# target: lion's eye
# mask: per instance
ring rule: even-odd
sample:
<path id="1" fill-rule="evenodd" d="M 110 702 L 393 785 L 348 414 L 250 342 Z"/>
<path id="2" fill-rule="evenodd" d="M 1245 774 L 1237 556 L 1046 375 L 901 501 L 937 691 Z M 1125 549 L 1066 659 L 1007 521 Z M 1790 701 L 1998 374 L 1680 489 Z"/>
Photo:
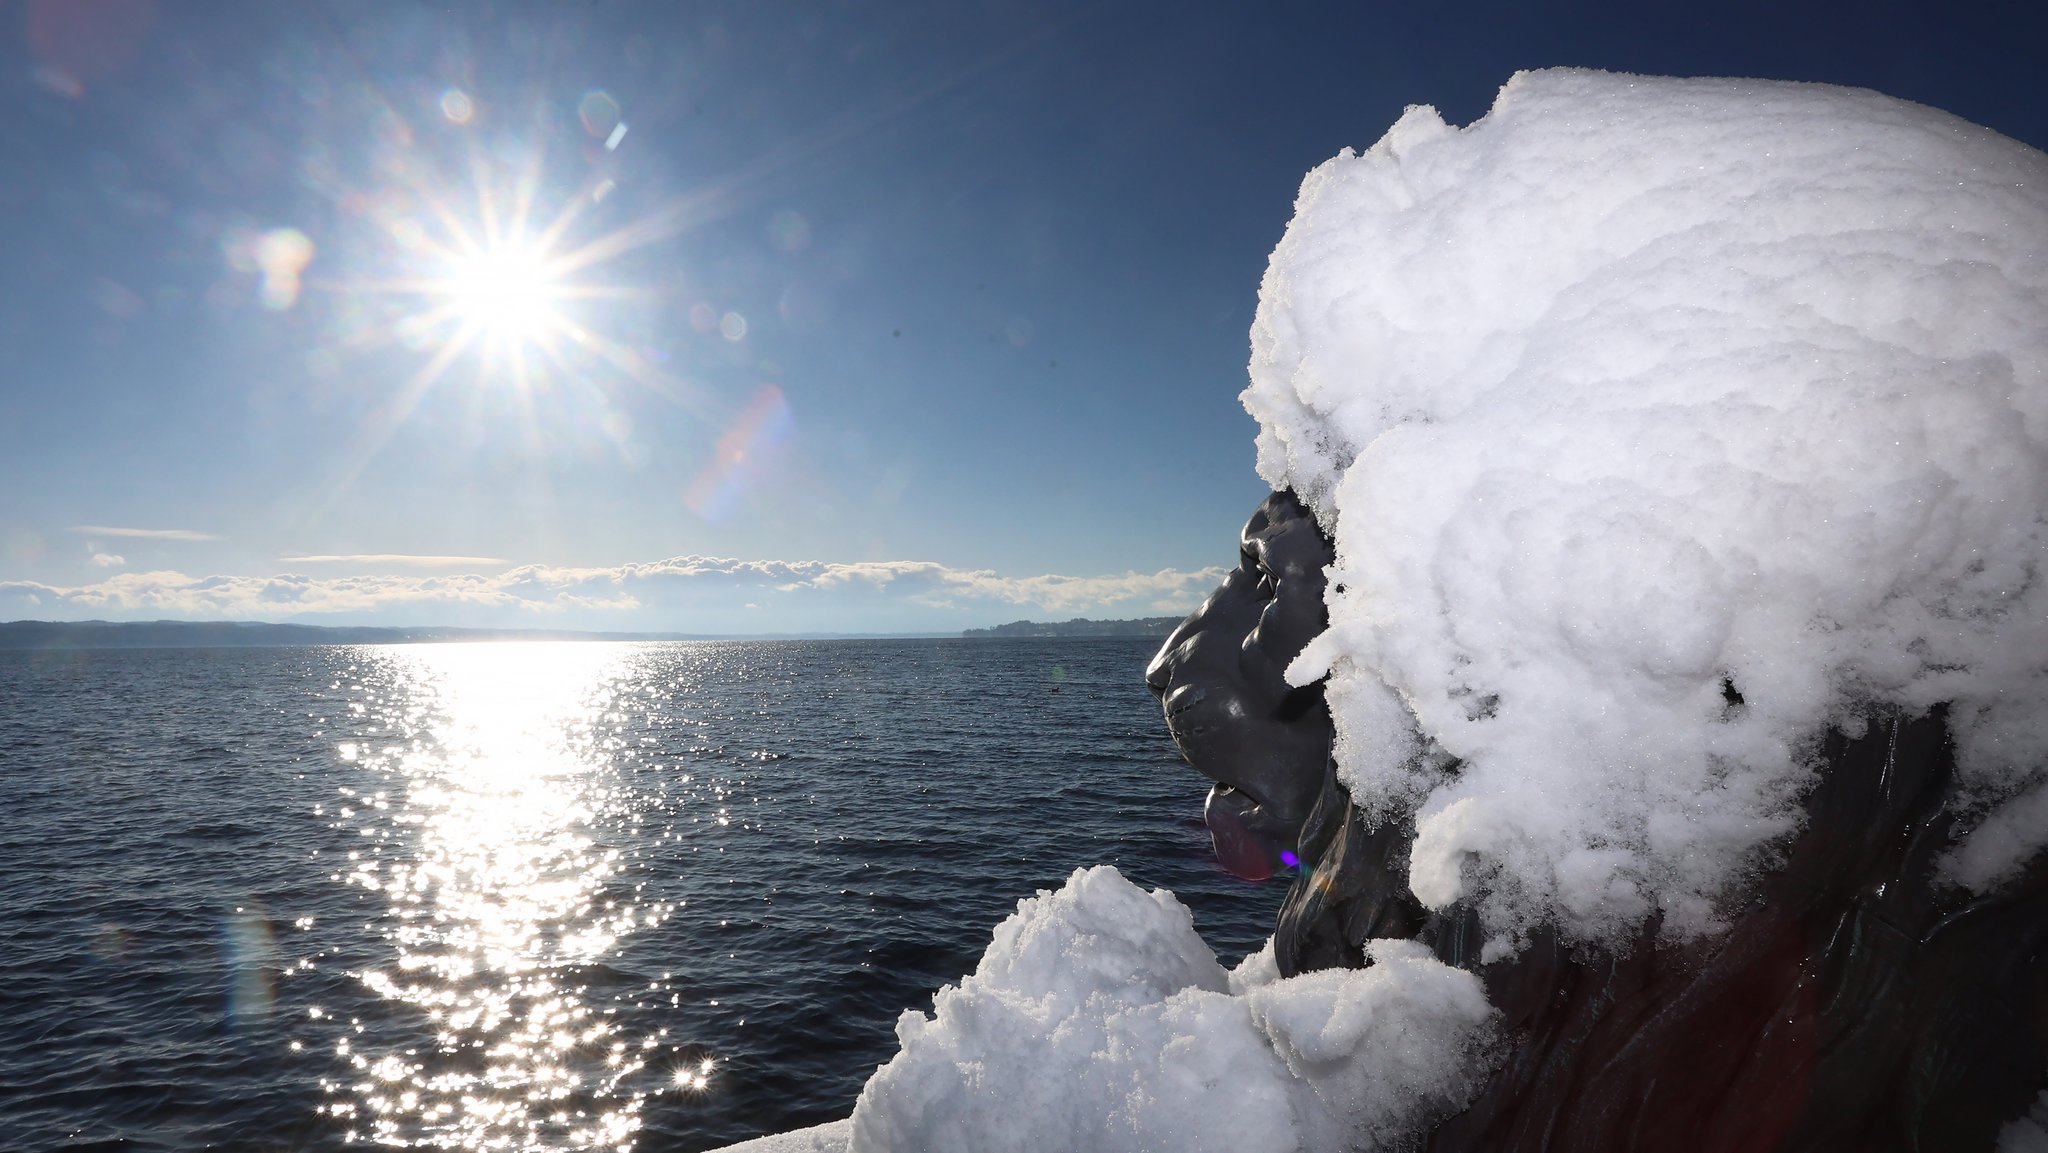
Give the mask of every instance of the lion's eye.
<path id="1" fill-rule="evenodd" d="M 1263 599 L 1272 600 L 1277 594 L 1277 585 L 1271 573 L 1262 571 L 1256 590 L 1258 596 Z"/>

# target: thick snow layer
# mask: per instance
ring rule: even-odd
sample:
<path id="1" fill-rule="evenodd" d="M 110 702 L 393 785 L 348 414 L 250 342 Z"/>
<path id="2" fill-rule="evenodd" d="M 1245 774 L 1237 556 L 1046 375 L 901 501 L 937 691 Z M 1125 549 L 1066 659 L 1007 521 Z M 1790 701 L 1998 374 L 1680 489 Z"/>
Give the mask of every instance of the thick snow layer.
<path id="1" fill-rule="evenodd" d="M 1296 684 L 1329 675 L 1342 780 L 1373 813 L 1416 816 L 1411 884 L 1431 906 L 1476 899 L 1500 949 L 1541 918 L 1590 939 L 1627 931 L 1660 909 L 1668 932 L 1702 933 L 1797 818 L 1818 735 L 1876 707 L 1951 706 L 1963 782 L 1982 826 L 1946 864 L 1952 879 L 1982 891 L 2011 875 L 2048 842 L 2048 583 L 2041 580 L 2048 490 L 2048 157 L 1938 111 L 1862 91 L 1814 85 L 1547 71 L 1513 77 L 1485 118 L 1462 130 L 1415 106 L 1363 155 L 1345 152 L 1308 175 L 1262 286 L 1245 404 L 1260 422 L 1259 472 L 1304 497 L 1338 545 L 1328 598 L 1332 625 L 1289 670 Z"/>
<path id="2" fill-rule="evenodd" d="M 2048 1091 L 2044 1091 L 2031 1106 L 2028 1113 L 2004 1126 L 2000 1133 L 1996 1153 L 2048 1153 Z"/>
<path id="3" fill-rule="evenodd" d="M 1440 963 L 1412 941 L 1373 942 L 1371 967 L 1279 979 L 1268 949 L 1228 974 L 1194 932 L 1189 911 L 1164 890 L 1141 891 L 1108 865 L 1075 872 L 1059 892 L 1042 891 L 999 926 L 975 973 L 935 995 L 933 1015 L 906 1011 L 896 1027 L 903 1048 L 865 1086 L 852 1117 L 851 1153 L 1079 1150 L 1268 1153 L 1382 1146 L 1462 1103 L 1489 1069 L 1481 1053 L 1492 1013 L 1476 976 Z"/>

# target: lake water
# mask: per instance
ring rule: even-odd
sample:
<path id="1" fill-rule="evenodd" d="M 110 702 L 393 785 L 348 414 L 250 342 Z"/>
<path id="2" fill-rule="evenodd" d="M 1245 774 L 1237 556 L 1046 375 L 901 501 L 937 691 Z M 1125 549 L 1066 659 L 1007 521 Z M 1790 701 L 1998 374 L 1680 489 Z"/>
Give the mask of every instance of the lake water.
<path id="1" fill-rule="evenodd" d="M 1113 862 L 1138 883 L 1174 889 L 1227 962 L 1265 939 L 1281 890 L 1232 880 L 1214 865 L 1199 815 L 1206 785 L 1178 758 L 1140 673 L 1157 642 L 1139 639 L 473 645 L 0 653 L 0 1150 L 320 1150 L 374 1144 L 436 1148 L 697 1150 L 846 1115 L 872 1067 L 894 1053 L 893 1020 L 972 968 L 1000 918 L 1080 865 Z"/>

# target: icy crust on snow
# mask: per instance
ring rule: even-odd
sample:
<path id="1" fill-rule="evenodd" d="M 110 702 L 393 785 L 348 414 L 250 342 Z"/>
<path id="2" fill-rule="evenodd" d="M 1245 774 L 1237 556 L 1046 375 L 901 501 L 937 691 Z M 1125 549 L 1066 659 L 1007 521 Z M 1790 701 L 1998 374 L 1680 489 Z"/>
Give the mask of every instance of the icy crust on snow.
<path id="1" fill-rule="evenodd" d="M 1309 173 L 1262 284 L 1245 405 L 1260 422 L 1259 473 L 1302 496 L 1337 541 L 1328 599 L 1332 625 L 1289 670 L 1296 684 L 1328 675 L 1341 778 L 1370 813 L 1416 818 L 1410 883 L 1428 905 L 1477 900 L 1499 953 L 1538 920 L 1555 920 L 1581 939 L 1613 938 L 1662 910 L 1666 932 L 1703 933 L 1797 818 L 1818 736 L 1882 706 L 1919 712 L 1948 701 L 1964 785 L 1980 826 L 1945 863 L 1951 879 L 1981 892 L 2016 872 L 2048 841 L 2048 587 L 2041 579 L 2048 472 L 2048 157 L 1938 111 L 1858 90 L 1814 85 L 1549 71 L 1516 75 L 1484 119 L 1459 130 L 1415 106 L 1365 154 L 1344 153 Z"/>
<path id="2" fill-rule="evenodd" d="M 1373 941 L 1370 967 L 1279 978 L 1269 948 L 1228 973 L 1194 932 L 1190 911 L 1165 890 L 1139 890 L 1110 865 L 1076 871 L 1058 892 L 1042 890 L 1000 925 L 974 973 L 935 995 L 932 1015 L 908 1010 L 896 1024 L 902 1050 L 867 1083 L 851 1115 L 850 1153 L 907 1153 L 918 1150 L 1037 1153 L 1050 1149 L 1259 1153 L 1386 1147 L 1464 1103 L 1490 1068 L 1483 1051 L 1493 1013 L 1476 976 L 1441 963 L 1413 941 Z"/>

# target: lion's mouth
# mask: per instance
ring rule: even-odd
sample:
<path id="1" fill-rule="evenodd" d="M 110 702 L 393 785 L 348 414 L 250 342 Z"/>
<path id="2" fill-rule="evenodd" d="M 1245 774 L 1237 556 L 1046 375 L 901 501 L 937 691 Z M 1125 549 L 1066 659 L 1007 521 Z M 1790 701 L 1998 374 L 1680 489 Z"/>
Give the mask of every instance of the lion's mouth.
<path id="1" fill-rule="evenodd" d="M 1283 862 L 1283 850 L 1268 830 L 1270 819 L 1257 799 L 1237 788 L 1219 783 L 1212 788 L 1205 803 L 1204 818 L 1210 832 L 1215 855 L 1225 870 L 1244 880 L 1261 881 L 1271 878 Z"/>
<path id="2" fill-rule="evenodd" d="M 1230 758 L 1221 757 L 1208 739 L 1215 699 L 1201 684 L 1185 683 L 1162 694 L 1167 728 L 1189 764 L 1216 782 L 1205 800 L 1204 815 L 1217 859 L 1225 870 L 1242 879 L 1260 882 L 1274 876 L 1287 861 L 1300 821 L 1286 819 L 1269 807 L 1266 800 L 1243 786 L 1224 779 Z"/>
<path id="3" fill-rule="evenodd" d="M 1163 697 L 1162 703 L 1164 715 L 1170 731 L 1177 732 L 1176 721 L 1183 725 L 1189 720 L 1188 713 L 1206 699 L 1207 693 L 1197 684 L 1184 684 L 1175 687 Z"/>

